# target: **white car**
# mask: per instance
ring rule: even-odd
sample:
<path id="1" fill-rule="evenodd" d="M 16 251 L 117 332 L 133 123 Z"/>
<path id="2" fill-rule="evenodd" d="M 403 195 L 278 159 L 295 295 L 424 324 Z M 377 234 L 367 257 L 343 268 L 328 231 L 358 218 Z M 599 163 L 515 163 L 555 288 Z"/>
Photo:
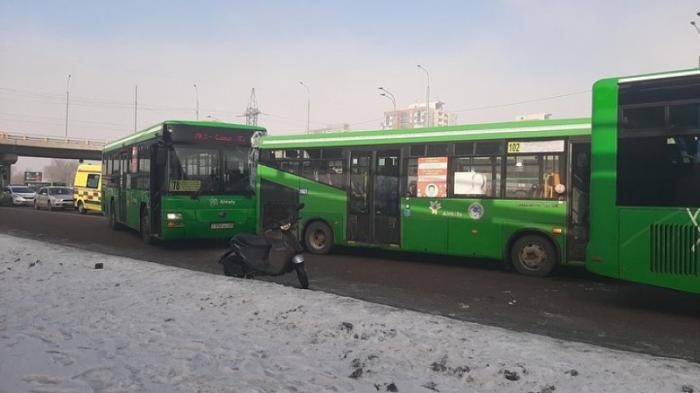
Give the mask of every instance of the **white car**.
<path id="1" fill-rule="evenodd" d="M 36 195 L 36 193 L 28 187 L 24 186 L 14 185 L 10 185 L 5 188 L 4 191 L 11 199 L 13 206 L 33 206 Z"/>
<path id="2" fill-rule="evenodd" d="M 68 187 L 49 186 L 41 188 L 37 193 L 34 205 L 35 209 L 40 209 L 44 208 L 49 210 L 53 210 L 57 208 L 65 209 L 66 208 L 73 208 L 73 189 Z"/>

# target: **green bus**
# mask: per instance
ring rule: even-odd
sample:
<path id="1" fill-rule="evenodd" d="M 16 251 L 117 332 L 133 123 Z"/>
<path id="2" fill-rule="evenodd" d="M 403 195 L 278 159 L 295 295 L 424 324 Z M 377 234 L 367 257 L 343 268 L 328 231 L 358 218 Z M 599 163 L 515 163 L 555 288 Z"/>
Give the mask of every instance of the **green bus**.
<path id="1" fill-rule="evenodd" d="M 106 145 L 103 152 L 103 177 L 102 212 L 108 217 L 111 228 L 128 227 L 139 231 L 144 241 L 198 238 L 215 238 L 230 237 L 238 233 L 253 233 L 256 228 L 256 201 L 254 196 L 256 151 L 252 144 L 267 131 L 261 127 L 206 121 L 165 121 L 142 131 L 122 138 Z"/>
<path id="2" fill-rule="evenodd" d="M 592 129 L 592 167 L 590 217 L 591 221 L 587 263 L 587 268 L 595 273 L 616 278 L 696 293 L 700 292 L 700 69 L 599 80 L 593 87 Z"/>
<path id="3" fill-rule="evenodd" d="M 307 249 L 313 253 L 326 253 L 335 245 L 380 247 L 414 252 L 497 259 L 511 262 L 518 271 L 526 275 L 545 276 L 558 264 L 584 264 L 587 239 L 590 165 L 590 119 L 567 119 L 483 124 L 417 129 L 407 129 L 312 135 L 267 136 L 261 139 L 257 181 L 259 226 L 284 217 L 290 208 L 304 202 L 301 235 Z"/>

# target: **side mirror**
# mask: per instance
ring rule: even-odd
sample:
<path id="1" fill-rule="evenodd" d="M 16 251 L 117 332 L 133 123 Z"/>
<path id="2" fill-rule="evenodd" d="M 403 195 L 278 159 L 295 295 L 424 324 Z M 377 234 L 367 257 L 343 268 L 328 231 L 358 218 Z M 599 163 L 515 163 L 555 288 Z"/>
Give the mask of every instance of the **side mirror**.
<path id="1" fill-rule="evenodd" d="M 298 205 L 297 210 L 298 211 L 302 210 L 305 206 L 305 205 L 306 204 L 302 203 Z"/>

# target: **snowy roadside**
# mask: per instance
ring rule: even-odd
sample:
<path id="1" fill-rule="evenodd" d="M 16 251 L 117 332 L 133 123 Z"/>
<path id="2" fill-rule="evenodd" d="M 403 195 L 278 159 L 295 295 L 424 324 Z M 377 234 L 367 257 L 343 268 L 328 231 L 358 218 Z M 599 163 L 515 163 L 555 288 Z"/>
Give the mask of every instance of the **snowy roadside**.
<path id="1" fill-rule="evenodd" d="M 114 257 L 0 234 L 0 392 L 172 392 L 268 392 L 287 391 L 310 392 L 370 392 L 374 391 L 439 392 L 682 392 L 700 388 L 700 364 L 612 350 L 423 314 L 313 291 L 305 291 L 265 282 L 234 279 L 124 258 Z M 95 262 L 104 262 L 104 269 L 94 270 Z"/>

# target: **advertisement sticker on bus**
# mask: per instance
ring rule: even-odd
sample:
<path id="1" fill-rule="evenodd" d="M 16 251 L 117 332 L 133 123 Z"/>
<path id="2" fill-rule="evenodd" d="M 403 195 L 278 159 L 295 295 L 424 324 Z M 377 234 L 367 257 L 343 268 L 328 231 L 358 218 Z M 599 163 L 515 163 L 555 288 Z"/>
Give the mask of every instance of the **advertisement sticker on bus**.
<path id="1" fill-rule="evenodd" d="M 418 178 L 417 184 L 418 188 L 417 193 L 417 197 L 424 197 L 439 198 L 447 196 L 448 157 L 422 157 L 418 159 L 418 166 L 417 170 Z"/>

